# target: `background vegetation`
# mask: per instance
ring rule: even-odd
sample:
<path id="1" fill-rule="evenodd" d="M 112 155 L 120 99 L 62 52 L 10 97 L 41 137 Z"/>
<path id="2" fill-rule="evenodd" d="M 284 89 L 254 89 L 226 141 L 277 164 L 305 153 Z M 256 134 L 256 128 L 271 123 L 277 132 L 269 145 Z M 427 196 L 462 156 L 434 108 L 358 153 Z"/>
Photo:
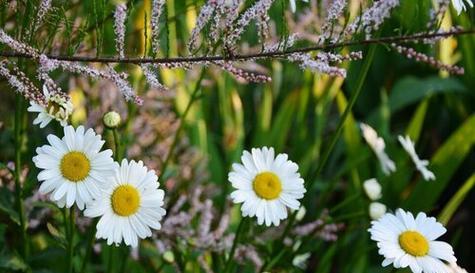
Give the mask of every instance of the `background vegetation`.
<path id="1" fill-rule="evenodd" d="M 310 186 L 303 203 L 307 211 L 302 223 L 316 220 L 327 208 L 332 222 L 345 223 L 335 242 L 326 242 L 316 237 L 307 238 L 296 251 L 281 252 L 282 242 L 263 243 L 258 239 L 265 228 L 254 225 L 245 240 L 255 242 L 264 261 L 273 265 L 274 272 L 315 272 L 319 273 L 396 272 L 390 268 L 381 269 L 381 259 L 367 232 L 370 222 L 367 210 L 369 202 L 362 193 L 362 181 L 376 176 L 383 186 L 383 202 L 392 210 L 401 207 L 413 212 L 424 211 L 446 224 L 449 231 L 444 237 L 454 248 L 460 264 L 469 271 L 475 267 L 472 257 L 475 250 L 475 201 L 474 145 L 475 141 L 475 35 L 465 35 L 444 40 L 433 46 L 418 44 L 413 48 L 451 64 L 457 63 L 465 68 L 465 76 L 451 76 L 388 50 L 385 45 L 361 46 L 365 59 L 347 64 L 349 76 L 345 79 L 316 74 L 280 60 L 259 61 L 253 68 L 268 74 L 274 80 L 265 84 L 245 83 L 220 70 L 197 66 L 190 70 L 160 70 L 160 78 L 169 91 L 151 91 L 140 71 L 132 65 L 121 64 L 119 68 L 130 73 L 134 89 L 145 99 L 144 107 L 126 103 L 110 83 L 83 79 L 79 76 L 62 72 L 51 73 L 53 79 L 72 95 L 75 108 L 72 120 L 75 125 L 84 124 L 102 131 L 101 115 L 111 109 L 120 112 L 125 122 L 119 131 L 123 140 L 120 151 L 132 158 L 143 160 L 161 174 L 161 182 L 173 197 L 186 193 L 196 183 L 214 185 L 213 200 L 223 208 L 230 190 L 227 175 L 232 163 L 238 161 L 243 150 L 266 145 L 286 154 L 300 166 L 300 172 Z M 47 133 L 61 132 L 57 125 L 41 129 L 30 124 L 34 117 L 24 111 L 27 104 L 1 79 L 0 88 L 0 165 L 2 169 L 0 193 L 0 271 L 63 272 L 66 252 L 62 249 L 62 215 L 48 201 L 37 200 L 27 205 L 33 219 L 45 206 L 53 211 L 35 227 L 28 230 L 30 256 L 27 261 L 21 258 L 21 239 L 18 230 L 19 218 L 11 188 L 13 177 L 6 168 L 15 160 L 15 133 L 21 134 L 21 155 L 24 197 L 28 199 L 38 188 L 37 171 L 31 161 L 36 147 L 45 143 Z M 112 13 L 116 3 L 103 0 L 53 1 L 54 10 L 47 15 L 44 25 L 30 36 L 30 45 L 49 53 L 68 55 L 108 56 L 115 55 Z M 168 0 L 162 24 L 160 57 L 187 55 L 186 42 L 203 1 L 187 0 Z M 126 56 L 152 56 L 149 30 L 150 0 L 128 1 L 129 13 L 127 21 Z M 403 0 L 378 35 L 385 36 L 423 31 L 429 19 L 430 0 Z M 16 10 L 9 9 L 10 1 L 0 1 L 0 26 L 20 38 L 33 25 L 38 1 L 16 1 Z M 386 141 L 387 151 L 398 167 L 396 173 L 386 177 L 380 170 L 379 163 L 361 136 L 358 122 L 371 124 Z M 175 270 L 149 242 L 140 247 L 140 258 L 127 258 L 127 272 L 156 272 L 159 266 L 164 273 Z M 437 181 L 424 182 L 397 141 L 398 134 L 408 134 L 415 142 L 419 156 L 430 159 Z M 271 10 L 272 25 L 279 36 L 291 30 L 291 22 L 299 18 L 299 12 L 292 14 L 287 7 L 287 0 L 276 0 Z M 344 124 L 342 133 L 324 166 L 322 163 L 346 107 L 360 83 L 362 90 Z M 197 252 L 191 242 L 184 242 L 178 250 L 187 272 L 200 272 L 196 259 Z M 473 28 L 474 9 L 457 17 L 451 9 L 442 22 L 442 26 L 461 25 L 468 29 Z M 89 272 L 104 272 L 109 257 L 107 249 L 92 256 Z M 86 252 L 87 244 L 77 236 L 75 268 L 79 272 L 82 254 Z M 292 265 L 295 255 L 311 252 L 306 270 Z M 177 131 L 181 132 L 176 149 L 162 174 L 163 163 Z M 250 47 L 259 45 L 255 27 L 249 27 L 244 36 Z M 34 75 L 35 71 L 30 61 L 18 58 L 18 66 Z M 231 230 L 235 229 L 239 220 L 239 206 L 233 206 Z M 240 272 L 254 272 L 254 268 L 247 262 L 240 266 Z M 22 120 L 20 131 L 15 132 L 14 118 Z M 118 264 L 122 256 L 116 251 L 111 261 Z M 306 3 L 297 1 L 298 11 L 310 6 Z M 359 1 L 350 3 L 357 11 Z M 197 97 L 192 95 L 195 88 L 199 88 Z M 370 65 L 367 74 L 363 66 Z M 183 155 L 193 150 L 193 156 Z M 9 50 L 3 45 L 0 52 Z"/>

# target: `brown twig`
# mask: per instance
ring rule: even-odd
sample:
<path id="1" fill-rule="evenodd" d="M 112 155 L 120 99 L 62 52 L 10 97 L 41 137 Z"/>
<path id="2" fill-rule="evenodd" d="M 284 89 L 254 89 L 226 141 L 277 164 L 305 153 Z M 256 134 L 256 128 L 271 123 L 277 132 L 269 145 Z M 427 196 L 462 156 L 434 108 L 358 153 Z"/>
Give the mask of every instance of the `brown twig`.
<path id="1" fill-rule="evenodd" d="M 160 64 L 212 62 L 215 61 L 242 61 L 256 59 L 278 58 L 287 56 L 296 53 L 304 53 L 321 50 L 327 50 L 349 46 L 367 45 L 374 44 L 384 44 L 417 41 L 428 39 L 464 35 L 475 34 L 475 28 L 468 30 L 456 30 L 445 32 L 422 33 L 403 36 L 393 36 L 369 39 L 358 41 L 346 41 L 332 44 L 298 48 L 281 51 L 265 52 L 245 54 L 238 54 L 230 56 L 196 56 L 182 57 L 160 58 L 152 58 L 130 57 L 120 58 L 115 56 L 113 57 L 74 56 L 60 55 L 46 55 L 49 59 L 65 61 L 78 62 L 114 63 L 123 63 L 136 64 L 153 63 Z M 15 52 L 0 51 L 0 57 L 34 58 L 33 55 Z"/>

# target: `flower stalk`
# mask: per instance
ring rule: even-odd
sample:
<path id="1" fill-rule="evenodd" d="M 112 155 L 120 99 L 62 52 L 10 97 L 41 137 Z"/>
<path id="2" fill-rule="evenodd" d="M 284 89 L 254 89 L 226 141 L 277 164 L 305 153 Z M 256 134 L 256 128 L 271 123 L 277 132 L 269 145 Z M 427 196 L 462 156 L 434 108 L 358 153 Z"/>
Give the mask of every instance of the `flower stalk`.
<path id="1" fill-rule="evenodd" d="M 227 273 L 231 270 L 232 263 L 237 246 L 239 243 L 241 239 L 242 234 L 246 232 L 245 231 L 244 225 L 245 227 L 247 217 L 242 217 L 238 226 L 228 258 L 225 264 L 224 271 L 222 272 Z"/>

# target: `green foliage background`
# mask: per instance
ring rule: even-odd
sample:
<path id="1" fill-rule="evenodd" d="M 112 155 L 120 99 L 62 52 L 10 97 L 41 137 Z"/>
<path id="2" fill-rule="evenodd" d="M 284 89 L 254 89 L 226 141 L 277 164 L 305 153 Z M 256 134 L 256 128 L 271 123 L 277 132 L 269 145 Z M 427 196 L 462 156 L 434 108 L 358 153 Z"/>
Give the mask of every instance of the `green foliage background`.
<path id="1" fill-rule="evenodd" d="M 335 221 L 343 221 L 346 225 L 337 242 L 308 241 L 295 253 L 283 255 L 275 260 L 281 244 L 258 245 L 268 263 L 273 261 L 275 272 L 302 272 L 290 266 L 293 255 L 311 252 L 308 272 L 324 273 L 331 272 L 347 273 L 396 272 L 390 268 L 382 269 L 377 251 L 366 230 L 370 222 L 367 212 L 368 202 L 361 193 L 362 181 L 375 176 L 384 186 L 384 203 L 393 210 L 399 207 L 415 212 L 424 211 L 439 218 L 448 227 L 449 233 L 444 238 L 454 246 L 459 261 L 467 270 L 474 269 L 475 236 L 472 231 L 475 224 L 475 194 L 472 190 L 475 180 L 474 166 L 475 122 L 475 35 L 452 38 L 433 47 L 420 44 L 414 46 L 417 50 L 463 66 L 466 72 L 464 77 L 450 76 L 392 52 L 384 45 L 361 47 L 365 57 L 363 61 L 347 64 L 349 77 L 345 80 L 315 74 L 279 60 L 260 62 L 274 80 L 268 84 L 242 84 L 226 73 L 206 70 L 203 78 L 211 83 L 201 86 L 199 97 L 190 109 L 185 121 L 185 135 L 208 159 L 209 182 L 217 184 L 223 192 L 215 201 L 220 205 L 231 190 L 227 182 L 227 174 L 232 163 L 238 161 L 243 149 L 260 146 L 272 146 L 279 152 L 286 152 L 292 160 L 298 163 L 309 188 L 303 203 L 307 210 L 304 221 L 315 220 L 326 207 Z M 18 1 L 18 13 L 7 13 L 7 1 L 2 1 L 0 7 L 0 25 L 3 29 L 7 22 L 14 22 L 13 33 L 46 52 L 74 55 L 84 46 L 98 56 L 115 54 L 112 12 L 115 5 L 104 0 L 52 1 L 56 11 L 49 15 L 44 26 L 48 35 L 25 37 L 26 30 L 32 27 L 38 1 Z M 30 261 L 23 261 L 15 248 L 18 217 L 11 192 L 0 186 L 0 271 L 62 272 L 64 252 L 60 245 L 64 235 L 52 226 L 43 233 L 32 236 Z M 168 0 L 162 23 L 162 57 L 185 55 L 187 39 L 202 2 L 193 0 Z M 402 4 L 384 25 L 379 35 L 386 36 L 424 31 L 432 1 L 401 0 Z M 3 79 L 0 83 L 0 156 L 1 168 L 14 159 L 14 112 L 25 107 L 25 102 L 16 103 L 13 91 Z M 150 1 L 135 0 L 128 3 L 127 56 L 154 56 L 150 49 L 149 40 L 144 39 L 145 18 L 150 14 Z M 362 138 L 358 126 L 359 121 L 373 126 L 386 141 L 388 152 L 397 165 L 397 172 L 390 176 L 383 175 L 376 159 Z M 196 77 L 188 77 L 187 71 L 161 71 L 162 81 L 168 86 L 178 84 L 175 105 L 176 114 L 182 115 L 196 85 Z M 422 158 L 429 158 L 437 179 L 433 182 L 424 182 L 395 138 L 399 134 L 408 134 L 417 143 L 416 148 Z M 22 161 L 31 164 L 34 148 L 44 142 L 45 136 L 51 129 L 44 131 L 30 125 L 33 116 L 22 115 L 25 120 L 24 133 L 28 136 L 22 146 Z M 343 124 L 342 133 L 324 166 L 320 167 L 344 112 L 354 93 L 361 92 Z M 289 31 L 281 14 L 288 0 L 277 0 L 270 12 L 280 34 Z M 461 25 L 468 29 L 473 28 L 474 10 L 458 16 L 452 11 L 444 24 Z M 198 272 L 193 249 L 183 250 L 189 272 Z M 25 196 L 37 188 L 36 170 L 31 171 L 25 185 Z M 130 260 L 129 272 L 152 272 L 148 264 Z M 133 74 L 132 81 L 138 93 L 144 92 L 146 83 L 142 76 Z M 147 244 L 141 251 L 144 256 L 157 261 L 163 259 Z M 69 75 L 57 71 L 53 76 L 67 90 Z M 249 27 L 243 39 L 257 44 L 254 27 Z M 94 266 L 88 270 L 102 271 L 100 263 L 107 254 L 105 250 L 102 257 L 93 257 Z M 172 177 L 180 167 L 173 159 L 166 177 Z M 72 21 L 81 19 L 80 29 L 72 29 Z M 130 113 L 128 122 L 133 123 L 134 106 L 129 105 Z M 19 64 L 28 69 L 29 61 L 19 59 Z M 82 254 L 85 244 L 78 242 L 77 251 Z M 100 105 L 96 98 L 84 98 L 90 103 Z M 242 272 L 254 272 L 251 266 L 244 266 Z M 121 69 L 130 70 L 132 66 L 122 64 Z M 298 1 L 299 8 L 306 7 L 305 3 Z M 237 206 L 234 229 L 238 222 Z M 164 267 L 165 272 L 173 272 L 172 268 Z M 135 137 L 128 133 L 130 143 Z"/>

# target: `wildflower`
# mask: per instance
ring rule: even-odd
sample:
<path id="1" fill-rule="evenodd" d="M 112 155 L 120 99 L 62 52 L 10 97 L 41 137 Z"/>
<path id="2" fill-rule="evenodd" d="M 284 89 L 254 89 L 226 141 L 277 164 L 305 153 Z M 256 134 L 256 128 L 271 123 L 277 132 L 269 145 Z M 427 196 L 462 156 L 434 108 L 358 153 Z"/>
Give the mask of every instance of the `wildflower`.
<path id="1" fill-rule="evenodd" d="M 124 50 L 125 34 L 126 27 L 125 25 L 127 14 L 127 6 L 124 4 L 120 4 L 116 6 L 116 9 L 114 15 L 114 30 L 116 37 L 116 49 L 119 54 L 120 58 L 124 58 L 125 56 Z"/>
<path id="2" fill-rule="evenodd" d="M 380 219 L 386 212 L 387 210 L 386 206 L 384 204 L 377 202 L 372 202 L 369 206 L 369 214 L 371 219 L 376 220 Z"/>
<path id="3" fill-rule="evenodd" d="M 446 229 L 432 217 L 427 217 L 425 213 L 420 212 L 415 219 L 411 212 L 408 212 L 398 209 L 395 214 L 387 213 L 378 220 L 372 222 L 372 227 L 368 230 L 371 235 L 371 239 L 377 242 L 379 253 L 385 257 L 381 265 L 386 266 L 392 263 L 395 268 L 403 268 L 410 267 L 413 273 L 430 272 L 447 272 L 444 262 L 455 263 L 456 259 L 452 248 L 448 243 L 435 240 L 446 232 Z"/>
<path id="4" fill-rule="evenodd" d="M 298 255 L 295 256 L 292 261 L 292 265 L 299 268 L 304 269 L 307 267 L 307 263 L 310 257 L 311 257 L 311 253 L 309 252 L 308 252 Z"/>
<path id="5" fill-rule="evenodd" d="M 460 267 L 460 266 L 455 263 L 452 263 L 448 264 L 447 268 L 447 272 L 450 273 L 468 273 L 465 269 Z"/>
<path id="6" fill-rule="evenodd" d="M 235 203 L 243 203 L 241 210 L 243 216 L 256 217 L 259 225 L 265 223 L 267 227 L 273 224 L 278 227 L 280 220 L 286 219 L 287 215 L 286 206 L 296 211 L 300 206 L 298 199 L 301 199 L 306 191 L 304 187 L 304 181 L 298 172 L 298 164 L 288 160 L 287 154 L 278 154 L 276 158 L 273 148 L 264 147 L 261 149 L 253 148 L 251 153 L 245 150 L 241 158 L 242 164 L 232 164 L 232 172 L 230 172 L 228 178 L 232 185 L 236 190 L 230 195 Z"/>
<path id="7" fill-rule="evenodd" d="M 372 179 L 367 180 L 363 183 L 363 187 L 366 194 L 369 198 L 372 201 L 380 199 L 382 195 L 382 188 L 381 186 L 376 179 L 372 178 Z"/>
<path id="8" fill-rule="evenodd" d="M 39 5 L 38 11 L 36 13 L 37 18 L 36 16 L 35 25 L 37 29 L 42 23 L 45 15 L 50 11 L 52 2 L 51 0 L 42 0 L 40 4 Z"/>
<path id="9" fill-rule="evenodd" d="M 201 31 L 211 19 L 214 12 L 215 11 L 216 1 L 208 1 L 201 9 L 197 19 L 196 24 L 192 31 L 190 35 L 190 38 L 188 44 L 188 48 L 190 52 L 193 52 L 196 48 L 199 34 Z"/>
<path id="10" fill-rule="evenodd" d="M 165 2 L 165 0 L 152 0 L 152 12 L 151 17 L 152 39 L 152 49 L 154 54 L 155 54 L 159 51 L 160 47 L 160 24 L 159 26 L 160 19 L 163 9 Z"/>
<path id="11" fill-rule="evenodd" d="M 110 129 L 112 129 L 116 128 L 120 125 L 121 121 L 121 119 L 120 114 L 114 111 L 109 111 L 111 112 L 107 112 L 103 117 L 103 122 L 106 127 Z"/>
<path id="12" fill-rule="evenodd" d="M 360 125 L 364 138 L 375 154 L 380 162 L 383 172 L 387 175 L 396 170 L 395 164 L 388 156 L 385 152 L 385 143 L 383 139 L 377 135 L 376 131 L 371 127 L 364 123 Z"/>
<path id="13" fill-rule="evenodd" d="M 171 251 L 166 251 L 164 252 L 162 257 L 164 261 L 171 264 L 175 262 L 175 258 L 173 252 Z"/>
<path id="14" fill-rule="evenodd" d="M 421 160 L 417 154 L 416 155 L 414 144 L 408 135 L 404 138 L 405 137 L 399 136 L 398 135 L 398 139 L 401 144 L 406 151 L 410 156 L 417 169 L 420 171 L 426 181 L 433 180 L 435 180 L 435 176 L 434 173 L 427 169 L 428 164 L 429 166 L 429 161 L 427 160 Z"/>
<path id="15" fill-rule="evenodd" d="M 32 123 L 36 125 L 39 124 L 40 128 L 43 128 L 50 123 L 52 119 L 59 121 L 62 127 L 67 125 L 68 118 L 72 114 L 73 108 L 72 102 L 64 97 L 57 94 L 51 94 L 48 90 L 44 84 L 43 88 L 43 92 L 46 102 L 46 107 L 41 105 L 34 101 L 30 101 L 30 106 L 27 110 L 33 113 L 38 113 L 37 118 Z"/>
<path id="16" fill-rule="evenodd" d="M 109 181 L 110 185 L 107 189 L 102 190 L 100 197 L 88 204 L 84 214 L 88 217 L 101 217 L 97 225 L 97 232 L 96 237 L 107 239 L 107 244 L 120 244 L 123 240 L 125 244 L 134 247 L 138 247 L 138 238 L 143 239 L 152 235 L 151 228 L 160 230 L 161 226 L 160 221 L 166 212 L 162 207 L 164 198 L 164 191 L 158 188 L 158 178 L 154 172 L 149 170 L 144 166 L 142 161 L 137 162 L 124 159 L 121 163 L 120 167 L 116 169 L 115 174 Z"/>
<path id="17" fill-rule="evenodd" d="M 289 0 L 291 10 L 294 14 L 296 11 L 296 4 L 295 0 Z M 304 2 L 308 2 L 308 0 L 303 0 Z"/>
<path id="18" fill-rule="evenodd" d="M 61 140 L 56 136 L 51 134 L 47 136 L 48 141 L 50 145 L 45 145 L 36 149 L 37 154 L 32 160 L 38 168 L 43 169 L 38 175 L 38 180 L 42 181 L 39 191 L 41 194 L 51 193 L 51 199 L 57 203 L 61 207 L 70 207 L 75 203 L 82 210 L 84 205 L 100 195 L 100 188 L 104 187 L 109 183 L 108 176 L 113 174 L 113 169 L 116 167 L 112 159 L 112 150 L 99 151 L 105 142 L 91 128 L 85 132 L 84 126 L 79 126 L 76 130 L 71 126 L 64 127 L 64 136 Z"/>
<path id="19" fill-rule="evenodd" d="M 374 31 L 379 29 L 386 19 L 390 17 L 392 10 L 398 6 L 399 6 L 400 2 L 399 0 L 383 0 L 379 1 L 374 1 L 372 6 L 365 10 L 362 15 L 357 18 L 349 25 L 345 31 L 348 37 L 356 32 L 359 28 L 365 31 L 366 37 L 367 39 L 371 38 L 371 33 Z"/>
<path id="20" fill-rule="evenodd" d="M 473 7 L 473 4 L 471 0 L 452 0 L 452 3 L 454 7 L 457 12 L 458 15 L 460 15 L 462 11 L 466 11 L 466 3 L 471 7 Z"/>

